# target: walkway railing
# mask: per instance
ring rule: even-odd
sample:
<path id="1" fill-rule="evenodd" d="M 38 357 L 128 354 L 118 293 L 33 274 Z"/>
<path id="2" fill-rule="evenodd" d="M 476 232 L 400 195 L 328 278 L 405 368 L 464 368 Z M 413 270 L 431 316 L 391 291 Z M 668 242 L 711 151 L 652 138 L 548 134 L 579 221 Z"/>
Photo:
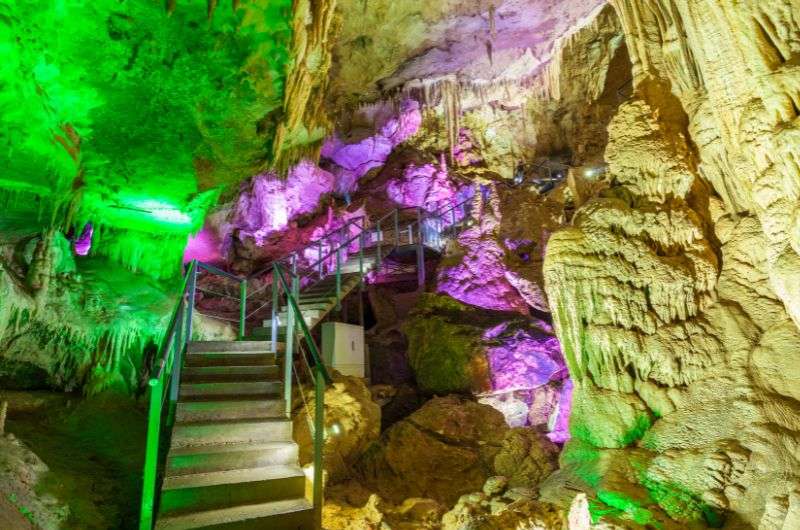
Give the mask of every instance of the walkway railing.
<path id="1" fill-rule="evenodd" d="M 192 261 L 185 275 L 179 300 L 173 313 L 158 355 L 152 366 L 148 383 L 148 415 L 142 497 L 141 501 L 140 530 L 151 530 L 154 523 L 157 474 L 162 462 L 161 431 L 170 429 L 174 421 L 174 414 L 179 388 L 180 371 L 192 330 L 192 315 L 198 262 Z"/>
<path id="2" fill-rule="evenodd" d="M 147 396 L 149 405 L 140 522 L 140 530 L 152 530 L 157 510 L 157 493 L 169 440 L 163 433 L 171 433 L 180 385 L 181 370 L 192 334 L 192 319 L 198 294 L 216 296 L 228 304 L 222 315 L 207 315 L 236 324 L 239 340 L 246 338 L 248 321 L 269 307 L 273 316 L 269 339 L 272 352 L 278 353 L 278 320 L 281 304 L 286 303 L 286 320 L 284 388 L 287 418 L 291 416 L 294 353 L 302 338 L 312 362 L 309 369 L 315 387 L 313 500 L 318 519 L 321 512 L 324 430 L 324 390 L 331 380 L 299 304 L 301 288 L 335 274 L 336 306 L 341 306 L 343 267 L 350 257 L 358 255 L 358 270 L 362 283 L 366 269 L 366 250 L 374 251 L 377 267 L 399 247 L 416 246 L 419 285 L 425 285 L 425 246 L 441 250 L 448 231 L 455 231 L 470 221 L 472 197 L 457 204 L 448 205 L 431 212 L 418 208 L 396 209 L 372 224 L 365 216 L 351 219 L 338 228 L 325 234 L 304 249 L 272 263 L 264 269 L 245 277 L 235 275 L 209 264 L 192 261 L 187 268 L 178 300 L 157 356 L 150 368 Z M 214 287 L 198 287 L 198 274 L 210 275 L 218 280 Z M 249 294 L 250 284 L 257 285 Z"/>

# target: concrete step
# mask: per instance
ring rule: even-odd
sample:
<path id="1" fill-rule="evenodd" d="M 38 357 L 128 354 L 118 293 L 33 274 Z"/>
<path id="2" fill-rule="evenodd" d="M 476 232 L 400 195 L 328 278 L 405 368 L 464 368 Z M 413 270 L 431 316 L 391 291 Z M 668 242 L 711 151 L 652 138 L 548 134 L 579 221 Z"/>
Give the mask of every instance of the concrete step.
<path id="1" fill-rule="evenodd" d="M 166 477 L 163 482 L 160 509 L 160 513 L 165 514 L 204 510 L 292 499 L 303 498 L 305 491 L 305 475 L 299 466 L 276 465 L 272 466 L 247 469 L 242 469 Z"/>
<path id="2" fill-rule="evenodd" d="M 365 273 L 370 271 L 373 267 L 377 265 L 377 257 L 373 258 L 369 258 L 365 257 L 360 271 L 360 267 L 358 258 L 349 261 L 342 265 L 342 272 L 348 274 L 354 274 L 358 275 L 362 271 Z"/>
<path id="3" fill-rule="evenodd" d="M 335 286 L 336 282 L 336 277 L 335 272 L 331 272 L 322 279 L 317 281 L 309 286 L 305 290 L 317 287 L 324 287 Z M 342 273 L 340 277 L 342 284 L 350 284 L 360 282 L 360 276 L 357 271 L 353 272 Z"/>
<path id="4" fill-rule="evenodd" d="M 299 303 L 301 306 L 306 305 L 316 304 L 335 303 L 335 292 L 333 296 L 319 295 L 304 295 L 302 292 L 299 299 Z M 282 309 L 282 311 L 285 311 L 286 307 L 285 305 Z"/>
<path id="5" fill-rule="evenodd" d="M 271 339 L 271 328 L 261 327 L 256 327 L 251 330 L 252 336 L 258 338 L 263 338 L 263 340 L 267 340 L 269 342 Z M 284 340 L 286 336 L 286 326 L 278 326 L 278 339 Z"/>
<path id="6" fill-rule="evenodd" d="M 205 446 L 214 445 L 292 441 L 292 422 L 284 418 L 277 419 L 214 421 L 176 424 L 173 429 L 171 449 L 182 448 L 192 446 Z"/>
<path id="7" fill-rule="evenodd" d="M 329 276 L 323 280 L 312 285 L 300 292 L 301 296 L 311 293 L 315 293 L 317 294 L 322 293 L 335 292 L 335 288 L 336 284 L 335 280 L 335 276 Z M 350 289 L 359 283 L 359 275 L 357 273 L 353 275 L 343 276 L 341 281 L 342 289 Z"/>
<path id="8" fill-rule="evenodd" d="M 194 341 L 189 343 L 188 349 L 189 353 L 201 353 L 205 352 L 214 353 L 225 353 L 229 352 L 248 353 L 268 353 L 267 345 L 260 341 Z M 280 343 L 279 347 L 285 346 Z"/>
<path id="9" fill-rule="evenodd" d="M 166 476 L 177 476 L 231 470 L 256 468 L 280 465 L 288 466 L 298 464 L 298 445 L 293 442 L 271 442 L 258 444 L 241 444 L 180 448 L 170 451 L 167 461 Z"/>
<path id="10" fill-rule="evenodd" d="M 310 328 L 313 328 L 316 324 L 322 318 L 316 317 L 312 318 L 306 317 L 305 320 L 306 325 Z M 267 320 L 269 321 L 264 321 L 264 329 L 266 329 L 268 336 L 271 332 L 271 320 Z M 285 326 L 281 326 L 283 327 L 283 331 L 279 332 L 279 338 L 285 338 Z M 280 322 L 284 322 L 283 320 Z"/>
<path id="11" fill-rule="evenodd" d="M 283 385 L 282 381 L 236 381 L 234 382 L 213 382 L 191 383 L 181 383 L 180 388 L 179 399 L 182 401 L 189 401 L 199 399 L 207 399 L 222 396 L 260 396 L 264 397 L 273 395 L 276 396 L 282 394 L 283 390 Z"/>
<path id="12" fill-rule="evenodd" d="M 160 517 L 156 525 L 156 530 L 190 530 L 200 528 L 212 528 L 216 530 L 312 530 L 314 513 L 311 504 L 304 499 L 291 499 L 287 500 L 203 511 L 193 513 Z"/>
<path id="13" fill-rule="evenodd" d="M 265 351 L 256 353 L 252 352 L 196 352 L 188 353 L 185 360 L 187 367 L 214 366 L 270 366 L 276 364 L 276 355 Z M 263 345 L 268 344 L 264 341 L 257 341 Z M 266 350 L 270 346 L 261 346 Z"/>
<path id="14" fill-rule="evenodd" d="M 321 317 L 327 309 L 327 307 L 324 309 L 311 309 L 305 310 L 301 309 L 301 313 L 302 313 L 306 322 L 310 322 Z M 288 314 L 285 310 L 277 314 L 279 325 L 285 326 L 288 321 Z M 270 328 L 272 319 L 263 321 L 263 327 Z"/>
<path id="15" fill-rule="evenodd" d="M 182 381 L 187 383 L 206 382 L 224 382 L 273 380 L 281 376 L 279 366 L 275 365 L 247 365 L 243 366 L 230 365 L 226 366 L 188 366 L 183 369 L 181 377 Z"/>
<path id="16" fill-rule="evenodd" d="M 197 401 L 179 402 L 176 409 L 176 423 L 236 420 L 254 420 L 274 418 L 281 418 L 285 413 L 285 399 L 253 399 Z"/>
<path id="17" fill-rule="evenodd" d="M 301 299 L 299 302 L 299 306 L 302 312 L 309 311 L 325 311 L 335 304 L 335 298 L 325 298 L 320 301 L 315 301 L 311 302 Z M 284 315 L 287 313 L 289 306 L 285 305 L 280 308 L 280 314 Z"/>

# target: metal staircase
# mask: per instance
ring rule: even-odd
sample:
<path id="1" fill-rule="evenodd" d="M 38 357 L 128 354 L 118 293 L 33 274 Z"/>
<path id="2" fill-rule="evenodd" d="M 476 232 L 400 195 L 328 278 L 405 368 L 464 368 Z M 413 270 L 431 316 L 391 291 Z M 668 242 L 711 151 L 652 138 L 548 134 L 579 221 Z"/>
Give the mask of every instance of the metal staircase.
<path id="1" fill-rule="evenodd" d="M 292 438 L 292 422 L 285 414 L 282 375 L 275 356 L 263 342 L 190 342 L 182 373 L 176 415 L 162 484 L 157 529 L 224 528 L 268 528 L 278 530 L 313 529 L 313 506 L 305 497 L 306 478 L 298 462 L 298 447 Z"/>
<path id="2" fill-rule="evenodd" d="M 353 219 L 301 250 L 248 277 L 239 277 L 208 264 L 192 261 L 185 276 L 183 287 L 158 356 L 150 368 L 148 425 L 140 524 L 140 530 L 171 530 L 200 528 L 231 529 L 309 530 L 321 528 L 325 387 L 331 381 L 312 334 L 314 327 L 340 309 L 343 299 L 363 286 L 366 276 L 396 270 L 395 256 L 414 252 L 419 286 L 425 286 L 425 252 L 438 252 L 455 232 L 469 222 L 470 199 L 436 212 L 395 210 L 373 223 L 363 217 Z M 192 315 L 199 292 L 235 301 L 237 314 L 205 315 L 237 322 L 240 340 L 227 342 L 192 342 Z M 309 478 L 299 466 L 297 446 L 292 437 L 292 381 L 304 379 L 314 385 L 313 427 L 314 459 Z M 198 274 L 212 275 L 221 281 L 214 291 L 198 288 Z M 270 318 L 258 321 L 267 310 Z"/>

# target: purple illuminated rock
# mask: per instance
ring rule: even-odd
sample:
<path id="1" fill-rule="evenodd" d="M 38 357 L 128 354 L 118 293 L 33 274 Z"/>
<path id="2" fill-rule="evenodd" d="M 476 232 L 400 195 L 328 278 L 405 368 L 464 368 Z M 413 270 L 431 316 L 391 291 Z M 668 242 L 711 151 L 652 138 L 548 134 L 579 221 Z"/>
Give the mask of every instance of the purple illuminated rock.
<path id="1" fill-rule="evenodd" d="M 207 263 L 218 263 L 222 261 L 222 242 L 210 227 L 205 227 L 197 235 L 191 236 L 184 251 L 183 264 L 196 260 Z"/>
<path id="2" fill-rule="evenodd" d="M 453 204 L 457 195 L 457 188 L 449 177 L 446 163 L 443 156 L 439 165 L 427 164 L 420 166 L 412 164 L 405 169 L 401 178 L 390 180 L 386 189 L 388 197 L 398 205 L 406 207 L 420 207 L 432 212 L 449 205 Z"/>
<path id="3" fill-rule="evenodd" d="M 92 245 L 93 231 L 93 227 L 91 223 L 87 223 L 84 228 L 80 236 L 75 240 L 73 245 L 75 253 L 80 256 L 85 256 L 89 254 Z"/>
<path id="4" fill-rule="evenodd" d="M 233 214 L 233 228 L 238 229 L 240 237 L 252 237 L 258 246 L 262 246 L 265 238 L 286 228 L 291 220 L 297 216 L 310 213 L 318 208 L 322 197 L 332 191 L 334 186 L 334 176 L 309 161 L 303 161 L 289 171 L 286 180 L 280 179 L 275 173 L 267 173 L 254 177 L 240 195 Z"/>
<path id="5" fill-rule="evenodd" d="M 561 379 L 567 374 L 557 337 L 523 329 L 518 329 L 489 340 L 493 344 L 486 349 L 489 363 L 493 391 L 508 391 L 534 388 L 555 380 Z"/>
<path id="6" fill-rule="evenodd" d="M 486 233 L 480 225 L 465 230 L 458 238 L 458 243 L 464 252 L 459 262 L 451 266 L 443 266 L 439 272 L 437 288 L 438 292 L 447 294 L 464 303 L 482 308 L 503 311 L 513 311 L 525 314 L 529 313 L 528 305 L 517 289 L 509 282 L 504 257 L 505 253 L 491 233 Z"/>
<path id="7" fill-rule="evenodd" d="M 376 134 L 355 143 L 349 144 L 334 136 L 325 141 L 321 152 L 323 157 L 337 165 L 332 170 L 335 176 L 336 182 L 335 188 L 338 193 L 348 193 L 355 190 L 359 179 L 372 169 L 384 165 L 393 149 L 414 135 L 419 129 L 422 121 L 422 117 L 419 103 L 413 100 L 406 100 L 402 105 L 398 116 L 388 117 L 382 119 Z"/>

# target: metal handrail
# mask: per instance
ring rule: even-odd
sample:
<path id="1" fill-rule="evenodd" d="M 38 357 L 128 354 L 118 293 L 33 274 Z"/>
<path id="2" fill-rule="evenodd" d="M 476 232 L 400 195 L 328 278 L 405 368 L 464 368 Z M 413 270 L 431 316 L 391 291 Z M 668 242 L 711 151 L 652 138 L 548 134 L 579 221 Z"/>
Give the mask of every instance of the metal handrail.
<path id="1" fill-rule="evenodd" d="M 291 286 L 286 279 L 281 264 L 276 264 L 274 276 L 284 290 L 287 300 L 287 314 L 289 318 L 287 325 L 287 334 L 284 364 L 286 380 L 284 386 L 287 409 L 287 417 L 291 412 L 291 381 L 293 366 L 293 333 L 295 324 L 300 328 L 313 361 L 313 377 L 315 389 L 315 410 L 313 440 L 314 454 L 312 492 L 312 504 L 314 509 L 317 527 L 321 527 L 321 513 L 323 501 L 324 433 L 324 398 L 327 385 L 333 382 L 323 361 L 315 341 L 306 323 L 297 299 L 299 292 L 299 277 L 293 272 Z"/>
<path id="2" fill-rule="evenodd" d="M 155 510 L 155 495 L 158 476 L 158 469 L 162 459 L 160 441 L 161 426 L 170 427 L 174 421 L 175 406 L 177 402 L 181 368 L 185 351 L 191 338 L 194 297 L 198 267 L 198 262 L 192 261 L 184 277 L 181 293 L 172 315 L 159 349 L 159 356 L 151 366 L 159 369 L 151 371 L 151 377 L 148 381 L 148 418 L 143 475 L 143 487 L 140 514 L 140 530 L 152 530 Z M 165 419 L 164 410 L 169 400 Z"/>
<path id="3" fill-rule="evenodd" d="M 361 231 L 358 235 L 354 236 L 345 242 L 343 243 L 338 243 L 339 246 L 334 249 L 332 245 L 328 253 L 318 258 L 316 262 L 306 266 L 306 269 L 312 270 L 318 266 L 343 248 L 347 247 L 359 238 L 366 229 L 362 224 Z M 339 231 L 343 231 L 345 227 L 346 227 L 353 223 L 348 223 L 336 230 Z M 314 245 L 322 241 L 322 238 L 314 242 Z M 365 219 L 363 216 L 356 219 Z M 305 249 L 312 248 L 313 244 Z"/>
<path id="4" fill-rule="evenodd" d="M 297 252 L 295 252 L 271 262 L 265 267 L 247 275 L 248 280 L 272 271 L 275 264 L 289 262 L 291 259 Z M 311 248 L 320 242 L 342 230 L 359 220 L 367 219 L 365 216 L 358 216 L 347 221 L 345 224 L 338 228 L 330 231 L 322 235 L 316 240 L 311 243 L 311 244 L 300 251 Z"/>
<path id="5" fill-rule="evenodd" d="M 291 289 L 285 277 L 282 269 L 279 264 L 277 267 L 277 277 L 286 293 L 288 303 L 297 318 L 298 324 L 307 342 L 313 360 L 315 364 L 321 366 L 324 380 L 329 385 L 332 381 L 325 367 L 318 348 L 315 343 L 307 324 L 302 317 L 302 313 L 295 296 L 292 294 Z"/>

